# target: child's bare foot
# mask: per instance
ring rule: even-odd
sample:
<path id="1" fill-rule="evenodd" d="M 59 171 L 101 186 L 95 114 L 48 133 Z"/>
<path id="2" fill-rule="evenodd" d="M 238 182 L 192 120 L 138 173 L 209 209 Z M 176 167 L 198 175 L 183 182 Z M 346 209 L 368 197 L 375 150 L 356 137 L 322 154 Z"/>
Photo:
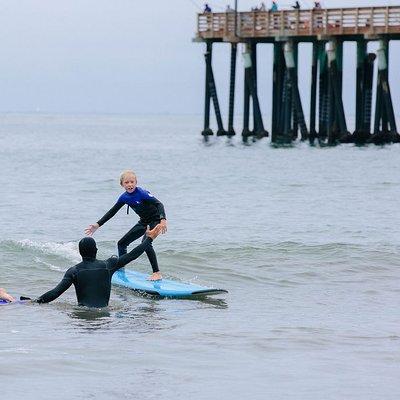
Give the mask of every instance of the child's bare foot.
<path id="1" fill-rule="evenodd" d="M 148 280 L 153 281 L 162 280 L 162 277 L 160 272 L 155 272 L 147 278 Z"/>
<path id="2" fill-rule="evenodd" d="M 159 224 L 156 226 L 151 230 L 147 229 L 146 234 L 149 237 L 154 240 L 160 233 L 161 232 L 161 228 Z"/>

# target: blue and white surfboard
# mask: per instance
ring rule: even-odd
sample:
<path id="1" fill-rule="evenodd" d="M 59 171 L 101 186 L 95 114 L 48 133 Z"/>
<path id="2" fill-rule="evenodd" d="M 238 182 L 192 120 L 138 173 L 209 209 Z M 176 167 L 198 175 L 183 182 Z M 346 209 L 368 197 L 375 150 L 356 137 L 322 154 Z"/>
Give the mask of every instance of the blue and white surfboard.
<path id="1" fill-rule="evenodd" d="M 175 298 L 180 298 L 198 296 L 213 295 L 223 293 L 227 293 L 228 290 L 211 288 L 198 285 L 191 284 L 165 279 L 157 281 L 149 281 L 148 278 L 149 275 L 131 270 L 127 270 L 123 271 L 118 271 L 113 275 L 112 282 L 115 285 L 131 289 L 140 292 L 162 297 Z"/>

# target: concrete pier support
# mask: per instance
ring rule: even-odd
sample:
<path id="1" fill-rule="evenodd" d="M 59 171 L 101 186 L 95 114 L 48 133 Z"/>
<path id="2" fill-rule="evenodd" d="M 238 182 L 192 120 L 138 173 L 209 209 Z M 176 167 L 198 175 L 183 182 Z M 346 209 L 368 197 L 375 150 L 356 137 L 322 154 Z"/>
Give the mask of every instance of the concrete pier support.
<path id="1" fill-rule="evenodd" d="M 228 124 L 228 128 L 227 135 L 230 137 L 234 136 L 235 134 L 233 123 L 234 119 L 234 107 L 235 87 L 236 71 L 237 49 L 237 44 L 232 42 L 231 47 L 231 53 L 230 76 L 230 82 L 229 103 Z"/>
<path id="2" fill-rule="evenodd" d="M 328 93 L 328 82 L 329 78 L 328 71 L 328 59 L 326 51 L 326 46 L 325 42 L 320 42 L 319 47 L 318 55 L 319 63 L 319 83 L 318 81 L 319 89 L 319 111 L 318 134 L 318 140 L 320 144 L 324 143 L 327 137 L 328 117 L 329 98 Z"/>
<path id="3" fill-rule="evenodd" d="M 247 68 L 251 68 L 251 57 L 243 55 L 245 72 L 244 75 L 244 101 L 243 122 L 243 126 L 242 135 L 243 141 L 246 141 L 248 137 L 252 136 L 254 132 L 251 132 L 249 127 L 250 115 L 250 89 L 249 91 L 250 84 L 248 83 L 249 75 L 246 71 Z"/>
<path id="4" fill-rule="evenodd" d="M 272 99 L 273 97 L 272 106 L 272 126 L 271 141 L 274 143 L 280 142 L 283 131 L 281 128 L 281 120 L 283 100 L 283 92 L 285 81 L 285 72 L 286 72 L 284 55 L 283 50 L 283 42 L 275 42 L 274 45 L 273 73 L 273 90 Z"/>
<path id="5" fill-rule="evenodd" d="M 305 120 L 300 94 L 298 86 L 297 68 L 293 46 L 293 42 L 289 41 L 285 43 L 284 50 L 286 67 L 287 71 L 288 81 L 288 87 L 291 92 L 292 99 L 294 112 L 295 117 L 293 127 L 293 134 L 292 138 L 295 139 L 297 138 L 297 134 L 298 126 L 300 126 L 301 136 L 301 140 L 307 140 L 309 135 Z"/>
<path id="6" fill-rule="evenodd" d="M 374 67 L 374 63 L 377 55 L 373 53 L 369 53 L 365 61 L 365 68 L 363 98 L 363 104 L 362 123 L 361 128 L 366 134 L 370 134 L 371 129 L 372 107 L 373 85 Z"/>
<path id="7" fill-rule="evenodd" d="M 301 140 L 307 140 L 309 136 L 309 132 L 306 123 L 298 85 L 298 76 L 297 72 L 298 56 L 298 43 L 290 40 L 285 42 L 274 42 L 273 90 L 272 127 L 272 143 L 288 144 L 297 139 L 299 127 L 301 134 Z M 316 100 L 316 90 L 315 92 L 314 105 Z M 315 129 L 315 118 L 314 120 L 314 131 Z"/>
<path id="8" fill-rule="evenodd" d="M 328 138 L 328 145 L 336 145 L 342 137 L 346 137 L 349 133 L 347 129 L 347 125 L 345 115 L 342 97 L 342 43 L 332 39 L 328 44 L 328 68 L 329 72 L 328 87 L 329 104 L 328 109 L 328 124 L 327 128 Z"/>
<path id="9" fill-rule="evenodd" d="M 363 113 L 364 107 L 363 100 L 363 91 L 365 84 L 365 66 L 367 55 L 367 41 L 363 40 L 357 40 L 357 60 L 356 83 L 356 111 L 355 132 L 361 132 L 363 127 Z"/>
<path id="10" fill-rule="evenodd" d="M 209 127 L 210 103 L 210 96 L 213 102 L 215 114 L 217 121 L 218 128 L 217 135 L 220 136 L 228 134 L 224 129 L 221 115 L 215 82 L 214 76 L 212 68 L 212 43 L 208 41 L 207 46 L 207 50 L 205 54 L 206 70 L 206 76 L 207 86 L 206 91 L 205 110 L 204 129 L 202 133 L 204 137 L 213 133 Z"/>
<path id="11" fill-rule="evenodd" d="M 356 84 L 356 124 L 354 133 L 347 138 L 343 137 L 340 142 L 353 142 L 358 145 L 364 145 L 370 138 L 372 107 L 372 91 L 374 67 L 374 63 L 376 56 L 372 53 L 368 54 L 367 49 L 367 40 L 357 40 L 357 61 Z"/>
<path id="12" fill-rule="evenodd" d="M 395 142 L 399 142 L 399 135 L 397 132 L 397 128 L 393 106 L 388 76 L 388 40 L 381 40 L 377 51 L 378 63 L 378 74 L 377 87 L 376 102 L 375 117 L 374 132 L 369 141 L 376 144 L 382 144 Z"/>
<path id="13" fill-rule="evenodd" d="M 291 74 L 288 68 L 287 73 L 288 78 L 292 84 L 292 89 L 290 93 L 291 98 L 292 110 L 292 117 L 293 119 L 291 131 L 292 131 L 292 140 L 297 140 L 298 136 L 299 128 L 299 123 L 295 106 L 294 95 L 294 88 L 293 84 L 297 86 L 298 80 L 297 72 L 298 70 L 298 42 L 294 41 L 291 41 L 292 47 L 292 51 L 294 63 L 294 68 Z M 307 136 L 308 138 L 308 133 Z"/>
<path id="14" fill-rule="evenodd" d="M 205 56 L 206 60 L 206 68 L 205 91 L 205 97 L 204 120 L 204 128 L 202 132 L 202 136 L 210 136 L 214 134 L 210 127 L 210 106 L 211 98 L 209 86 L 210 73 L 209 66 L 210 65 L 207 61 L 207 56 L 212 60 L 212 42 L 206 42 L 206 52 Z"/>
<path id="15" fill-rule="evenodd" d="M 310 123 L 309 140 L 311 145 L 313 145 L 315 140 L 317 137 L 316 124 L 316 120 L 317 84 L 318 66 L 319 42 L 315 41 L 314 43 L 313 41 L 312 60 L 311 80 L 310 109 Z"/>
<path id="16" fill-rule="evenodd" d="M 243 133 L 242 131 L 243 140 L 246 140 L 250 136 L 260 139 L 268 136 L 268 132 L 265 130 L 262 118 L 261 110 L 258 97 L 257 90 L 256 46 L 256 43 L 246 44 L 246 49 L 243 54 L 245 71 L 245 87 L 244 122 Z M 254 131 L 251 133 L 249 129 L 249 120 L 250 96 L 253 104 L 253 116 L 254 120 L 253 127 Z"/>
<path id="17" fill-rule="evenodd" d="M 294 115 L 295 109 L 293 99 L 293 85 L 297 85 L 296 59 L 295 50 L 292 44 L 287 46 L 287 51 L 285 51 L 286 46 L 284 42 L 276 42 L 274 45 L 274 67 L 273 90 L 273 129 L 272 142 L 279 144 L 290 144 L 297 135 L 297 117 L 295 122 Z M 290 66 L 290 72 L 287 66 L 288 62 Z"/>

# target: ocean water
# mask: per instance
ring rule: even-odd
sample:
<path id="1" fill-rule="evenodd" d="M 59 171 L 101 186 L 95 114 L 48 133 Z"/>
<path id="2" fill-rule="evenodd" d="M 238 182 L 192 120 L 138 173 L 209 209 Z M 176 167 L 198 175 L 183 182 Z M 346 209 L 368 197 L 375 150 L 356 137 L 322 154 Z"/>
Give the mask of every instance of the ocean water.
<path id="1" fill-rule="evenodd" d="M 313 148 L 301 143 L 289 148 L 272 148 L 267 139 L 245 145 L 239 139 L 213 138 L 206 144 L 201 137 L 202 118 L 190 116 L 81 116 L 0 114 L 0 185 L 1 189 L 0 260 L 0 285 L 15 295 L 37 296 L 55 286 L 69 267 L 79 261 L 77 245 L 85 227 L 103 215 L 114 203 L 121 190 L 117 182 L 120 171 L 130 167 L 138 173 L 139 185 L 149 190 L 165 204 L 170 230 L 154 242 L 164 277 L 227 289 L 229 294 L 197 300 L 155 299 L 115 287 L 108 309 L 96 310 L 77 307 L 73 288 L 48 305 L 17 305 L 0 307 L 0 389 L 4 399 L 297 399 L 334 400 L 398 399 L 400 371 L 400 262 L 399 209 L 400 187 L 400 145 L 359 147 L 347 145 L 331 148 Z M 101 258 L 116 253 L 116 242 L 136 221 L 136 216 L 122 211 L 95 233 Z M 144 272 L 151 272 L 145 255 L 130 266 Z"/>

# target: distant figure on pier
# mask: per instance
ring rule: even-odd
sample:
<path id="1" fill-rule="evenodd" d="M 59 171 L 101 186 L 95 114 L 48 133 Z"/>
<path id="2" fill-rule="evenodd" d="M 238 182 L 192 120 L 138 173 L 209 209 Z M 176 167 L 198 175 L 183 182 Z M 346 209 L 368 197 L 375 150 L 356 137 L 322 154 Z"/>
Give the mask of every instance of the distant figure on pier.
<path id="1" fill-rule="evenodd" d="M 291 7 L 298 10 L 300 10 L 301 7 L 299 1 L 296 1 L 294 6 Z"/>
<path id="2" fill-rule="evenodd" d="M 203 13 L 211 13 L 212 11 L 208 4 L 207 3 L 204 5 L 204 9 Z"/>
<path id="3" fill-rule="evenodd" d="M 272 12 L 277 12 L 278 10 L 278 5 L 276 1 L 272 1 L 272 4 L 270 10 Z"/>
<path id="4" fill-rule="evenodd" d="M 230 13 L 236 11 L 229 6 L 231 5 L 227 5 L 226 9 L 226 13 Z"/>
<path id="5" fill-rule="evenodd" d="M 266 7 L 264 2 L 262 2 L 260 7 L 259 10 L 262 11 L 266 11 Z"/>
<path id="6" fill-rule="evenodd" d="M 316 23 L 316 28 L 322 28 L 323 26 L 323 19 L 322 14 L 318 12 L 317 14 Z M 315 1 L 313 10 L 317 10 L 317 11 L 322 9 L 320 2 L 321 1 Z"/>

